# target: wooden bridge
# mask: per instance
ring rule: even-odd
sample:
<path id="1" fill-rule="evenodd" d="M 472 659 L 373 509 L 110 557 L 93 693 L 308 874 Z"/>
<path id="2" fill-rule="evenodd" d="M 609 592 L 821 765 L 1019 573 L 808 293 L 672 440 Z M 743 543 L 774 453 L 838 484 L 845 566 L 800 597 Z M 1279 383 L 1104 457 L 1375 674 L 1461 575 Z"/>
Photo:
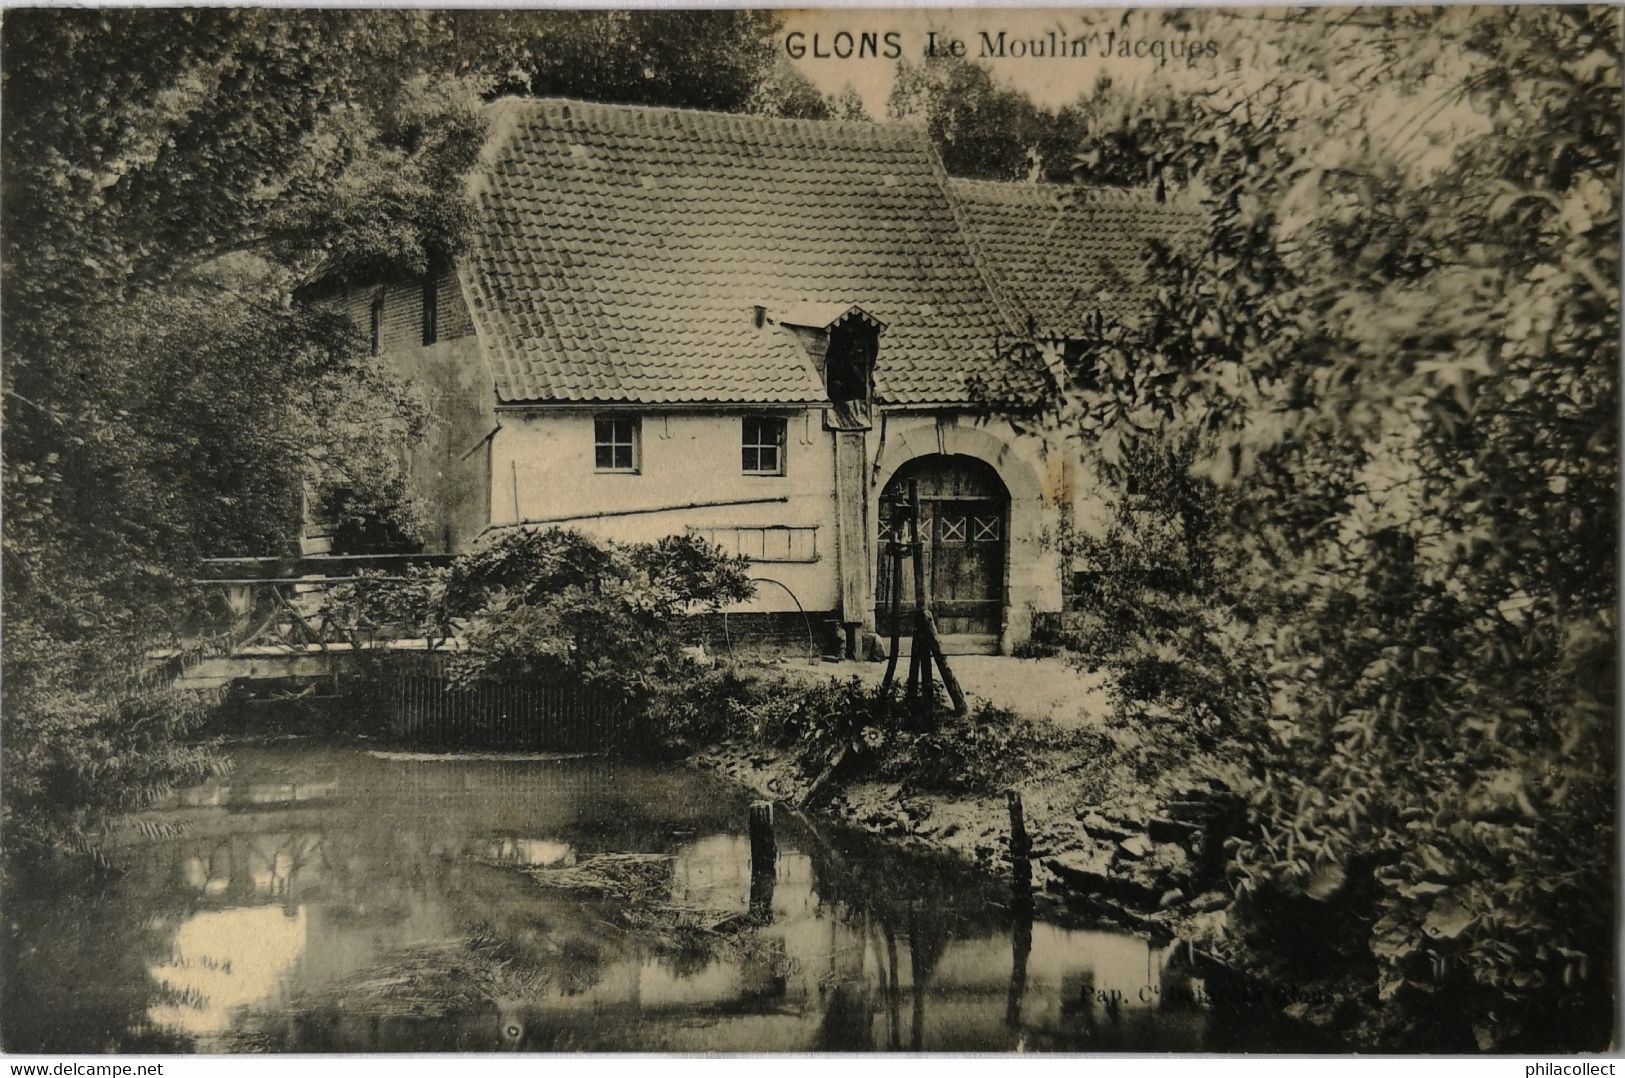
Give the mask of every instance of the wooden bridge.
<path id="1" fill-rule="evenodd" d="M 359 627 L 335 622 L 322 601 L 330 587 L 366 579 L 401 579 L 408 568 L 449 565 L 452 555 L 428 554 L 320 555 L 205 559 L 194 584 L 222 589 L 233 626 L 202 652 L 181 657 L 175 684 L 193 688 L 218 687 L 242 680 L 303 680 L 337 675 L 351 668 L 358 653 L 373 651 L 431 652 L 460 646 L 455 636 L 406 638 L 383 627 Z"/>
<path id="2" fill-rule="evenodd" d="M 208 689 L 244 683 L 251 694 L 282 700 L 282 689 L 306 692 L 326 681 L 336 690 L 341 676 L 358 671 L 363 658 L 387 660 L 388 668 L 370 670 L 378 680 L 371 686 L 390 716 L 390 726 L 402 744 L 448 749 L 605 751 L 626 746 L 636 737 L 636 722 L 615 699 L 587 686 L 527 681 L 456 684 L 446 677 L 440 657 L 463 647 L 449 626 L 441 635 L 409 638 L 391 626 L 360 626 L 335 619 L 324 599 L 332 587 L 362 580 L 401 580 L 409 568 L 448 565 L 450 555 L 310 555 L 285 558 L 219 558 L 206 561 L 195 583 L 223 589 L 233 628 L 202 647 L 161 657 L 178 687 Z"/>

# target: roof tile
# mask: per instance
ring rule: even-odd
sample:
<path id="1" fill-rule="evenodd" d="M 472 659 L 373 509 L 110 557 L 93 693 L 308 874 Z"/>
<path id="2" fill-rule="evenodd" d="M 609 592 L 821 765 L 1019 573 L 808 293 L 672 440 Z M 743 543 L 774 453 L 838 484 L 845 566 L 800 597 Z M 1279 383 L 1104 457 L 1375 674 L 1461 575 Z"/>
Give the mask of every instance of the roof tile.
<path id="1" fill-rule="evenodd" d="M 799 304 L 857 304 L 887 326 L 876 370 L 877 393 L 888 404 L 958 403 L 967 399 L 967 376 L 990 372 L 998 336 L 1011 328 L 953 214 L 939 165 L 923 129 L 906 125 L 772 119 L 694 111 L 509 98 L 493 105 L 493 137 L 473 187 L 483 216 L 462 275 L 505 401 L 816 402 L 824 393 L 811 359 L 783 335 L 754 327 L 752 305 L 762 304 L 772 316 Z"/>
<path id="2" fill-rule="evenodd" d="M 1118 320 L 1133 318 L 1147 307 L 1145 256 L 1152 240 L 1172 245 L 1189 241 L 1204 220 L 1198 206 L 1179 200 L 1160 202 L 1150 189 L 1084 188 L 1059 185 L 952 179 L 948 187 L 963 222 L 1007 306 L 1022 325 L 1030 319 L 1041 336 L 1075 337 L 1095 311 Z"/>

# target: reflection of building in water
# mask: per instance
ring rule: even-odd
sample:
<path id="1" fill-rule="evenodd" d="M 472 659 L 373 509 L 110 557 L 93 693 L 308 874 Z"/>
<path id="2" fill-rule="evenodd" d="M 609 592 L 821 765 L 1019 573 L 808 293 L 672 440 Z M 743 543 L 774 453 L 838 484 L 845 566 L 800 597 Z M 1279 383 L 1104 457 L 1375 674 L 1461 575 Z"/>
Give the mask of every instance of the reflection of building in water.
<path id="1" fill-rule="evenodd" d="M 141 964 L 163 988 L 149 1011 L 154 1025 L 195 1034 L 250 1031 L 285 1049 L 395 1050 L 460 1047 L 607 1048 L 713 1051 L 910 1048 L 944 1051 L 1030 1047 L 1167 1049 L 1199 1045 L 1201 1012 L 1169 1006 L 1170 954 L 1125 936 L 1036 925 L 1013 941 L 1003 913 L 934 864 L 915 867 L 813 844 L 795 825 L 781 827 L 771 887 L 752 877 L 749 842 L 743 830 L 743 804 L 701 798 L 681 779 L 642 799 L 643 784 L 623 781 L 612 766 L 393 763 L 346 773 L 343 798 L 324 783 L 225 783 L 182 797 L 174 815 L 192 825 L 187 838 L 146 843 L 133 876 L 150 889 L 186 895 L 167 960 Z M 539 885 L 518 868 L 567 868 L 604 851 L 670 854 L 670 890 L 660 897 L 700 926 L 725 925 L 715 935 L 674 931 L 657 948 L 647 932 L 612 933 L 617 902 Z M 472 990 L 445 1016 L 353 1013 L 356 988 L 407 962 L 430 977 L 461 975 L 474 937 L 498 941 L 525 974 Z M 401 782 L 416 784 L 412 812 L 395 818 Z"/>
<path id="2" fill-rule="evenodd" d="M 551 840 L 504 836 L 473 841 L 467 850 L 472 856 L 501 864 L 522 867 L 570 867 L 577 863 L 576 851 L 569 843 Z"/>
<path id="3" fill-rule="evenodd" d="M 592 984 L 570 992 L 556 986 L 499 1004 L 512 1046 L 619 1045 L 607 1029 L 622 1024 L 637 1030 L 635 1043 L 669 1050 L 862 1049 L 881 1047 L 949 1050 L 1029 1043 L 1110 1047 L 1199 1043 L 1200 1014 L 1166 1016 L 1159 1007 L 1169 952 L 1118 934 L 1034 925 L 1014 1008 L 1009 1007 L 1015 959 L 1010 932 L 1003 924 L 959 923 L 952 914 L 952 899 L 915 905 L 911 913 L 861 910 L 825 900 L 818 894 L 815 863 L 808 855 L 781 843 L 767 921 L 741 941 L 695 959 L 631 954 L 608 961 Z M 680 846 L 674 855 L 670 900 L 676 905 L 715 914 L 762 916 L 753 905 L 749 839 L 740 834 L 711 835 Z M 699 1015 L 708 1016 L 700 1033 L 689 1025 Z"/>
<path id="4" fill-rule="evenodd" d="M 182 854 L 178 868 L 181 883 L 190 890 L 207 897 L 246 902 L 294 897 L 296 880 L 311 884 L 313 871 L 320 862 L 324 839 L 316 832 L 256 833 L 192 842 Z"/>
<path id="5" fill-rule="evenodd" d="M 251 1005 L 277 1004 L 287 992 L 289 976 L 304 955 L 309 935 L 304 907 L 259 906 L 205 911 L 188 918 L 176 931 L 169 959 L 152 967 L 150 973 L 160 987 L 158 1000 L 149 1011 L 149 1019 L 159 1027 L 194 1034 L 220 1033 L 230 1026 L 234 1013 Z"/>
<path id="6" fill-rule="evenodd" d="M 672 900 L 683 905 L 734 912 L 749 910 L 752 891 L 750 844 L 747 836 L 724 834 L 702 838 L 679 847 L 674 857 Z M 807 854 L 781 847 L 775 866 L 773 896 L 770 907 L 774 922 L 787 918 L 798 919 L 811 915 L 819 902 L 813 887 L 813 865 Z"/>

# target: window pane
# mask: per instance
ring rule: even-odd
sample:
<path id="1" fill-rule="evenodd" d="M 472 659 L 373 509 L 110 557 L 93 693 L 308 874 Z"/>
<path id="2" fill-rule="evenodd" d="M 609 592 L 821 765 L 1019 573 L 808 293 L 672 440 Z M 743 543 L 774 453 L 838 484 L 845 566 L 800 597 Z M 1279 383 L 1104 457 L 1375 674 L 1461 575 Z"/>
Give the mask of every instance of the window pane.
<path id="1" fill-rule="evenodd" d="M 594 420 L 595 467 L 601 470 L 618 470 L 631 471 L 636 469 L 636 419 L 629 417 L 607 417 Z"/>
<path id="2" fill-rule="evenodd" d="M 785 420 L 775 417 L 758 417 L 743 417 L 741 426 L 742 436 L 742 466 L 745 473 L 782 475 L 782 448 L 785 436 Z"/>

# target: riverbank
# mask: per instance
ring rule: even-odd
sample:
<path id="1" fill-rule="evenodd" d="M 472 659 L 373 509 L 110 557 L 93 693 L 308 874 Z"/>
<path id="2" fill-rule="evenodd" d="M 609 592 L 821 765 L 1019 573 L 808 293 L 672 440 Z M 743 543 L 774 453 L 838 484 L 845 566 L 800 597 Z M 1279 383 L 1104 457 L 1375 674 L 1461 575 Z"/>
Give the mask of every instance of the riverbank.
<path id="1" fill-rule="evenodd" d="M 998 768 L 981 759 L 955 769 L 955 752 L 937 753 L 929 766 L 910 770 L 907 747 L 889 754 L 885 745 L 857 766 L 836 769 L 833 777 L 807 765 L 805 745 L 782 746 L 748 728 L 688 755 L 688 765 L 727 776 L 766 798 L 795 805 L 831 820 L 896 842 L 953 856 L 997 878 L 1011 875 L 1009 789 L 1020 796 L 1029 843 L 1035 900 L 1089 919 L 1120 925 L 1155 939 L 1179 939 L 1223 949 L 1229 929 L 1230 894 L 1223 881 L 1223 843 L 1242 822 L 1241 806 L 1227 779 L 1227 760 L 1185 750 L 1180 739 L 1133 727 L 1111 713 L 1103 687 L 1080 699 L 1037 692 L 1038 716 L 1010 707 L 1022 698 L 1010 686 L 1064 687 L 1076 674 L 1059 658 L 1032 660 L 978 656 L 982 666 L 965 679 L 974 714 L 942 721 L 938 740 L 976 739 L 998 730 L 981 748 L 1001 756 Z M 781 663 L 742 667 L 738 674 L 768 692 L 782 692 L 799 683 L 811 691 L 843 682 L 868 688 L 879 681 L 879 665 L 849 663 L 823 666 Z"/>

